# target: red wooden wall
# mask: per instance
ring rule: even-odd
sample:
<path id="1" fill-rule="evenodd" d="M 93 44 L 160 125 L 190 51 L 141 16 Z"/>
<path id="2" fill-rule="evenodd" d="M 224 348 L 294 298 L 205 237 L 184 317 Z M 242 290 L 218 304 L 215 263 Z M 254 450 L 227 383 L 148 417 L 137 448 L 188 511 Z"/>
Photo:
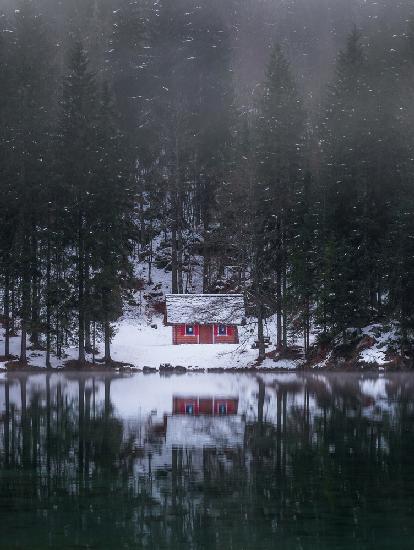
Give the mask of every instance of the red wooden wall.
<path id="1" fill-rule="evenodd" d="M 186 335 L 186 327 L 183 323 L 179 325 L 173 325 L 172 332 L 173 344 L 197 344 L 199 340 L 199 325 L 194 325 L 194 335 Z M 238 331 L 237 326 L 231 325 L 227 325 L 227 335 L 220 336 L 218 333 L 218 325 L 214 325 L 214 343 L 221 344 L 236 344 L 239 342 L 238 335 Z"/>
<path id="2" fill-rule="evenodd" d="M 180 325 L 173 325 L 173 344 L 198 344 L 198 338 L 199 330 L 198 325 L 194 325 L 194 335 L 186 335 L 185 325 L 184 324 Z"/>
<path id="3" fill-rule="evenodd" d="M 214 325 L 214 339 L 215 343 L 219 343 L 236 344 L 239 342 L 238 337 L 238 333 L 237 326 L 229 325 L 227 327 L 227 333 L 224 337 L 224 335 L 219 335 L 218 332 L 218 325 Z"/>

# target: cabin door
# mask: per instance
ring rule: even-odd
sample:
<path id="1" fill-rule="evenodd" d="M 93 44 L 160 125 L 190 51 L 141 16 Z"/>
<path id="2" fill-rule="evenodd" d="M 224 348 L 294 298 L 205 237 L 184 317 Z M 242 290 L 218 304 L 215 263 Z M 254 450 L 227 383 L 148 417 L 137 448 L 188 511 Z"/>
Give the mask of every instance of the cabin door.
<path id="1" fill-rule="evenodd" d="M 200 325 L 199 330 L 199 343 L 202 344 L 212 344 L 213 342 L 213 326 L 211 325 Z"/>

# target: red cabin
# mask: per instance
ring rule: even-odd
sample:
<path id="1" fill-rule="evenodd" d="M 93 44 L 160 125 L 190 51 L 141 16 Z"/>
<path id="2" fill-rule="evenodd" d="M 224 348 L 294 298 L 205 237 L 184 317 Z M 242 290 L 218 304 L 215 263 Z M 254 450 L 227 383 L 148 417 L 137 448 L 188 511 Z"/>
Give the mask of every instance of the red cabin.
<path id="1" fill-rule="evenodd" d="M 243 323 L 245 312 L 243 296 L 234 294 L 212 295 L 178 294 L 166 295 L 166 310 L 165 321 L 166 325 L 172 326 L 172 338 L 173 344 L 237 344 L 239 340 L 238 335 L 238 326 Z"/>

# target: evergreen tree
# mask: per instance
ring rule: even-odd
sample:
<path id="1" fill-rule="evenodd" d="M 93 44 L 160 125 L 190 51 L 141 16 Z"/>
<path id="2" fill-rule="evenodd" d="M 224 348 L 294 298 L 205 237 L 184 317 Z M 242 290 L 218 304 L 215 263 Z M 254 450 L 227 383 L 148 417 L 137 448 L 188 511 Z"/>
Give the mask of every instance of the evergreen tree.
<path id="1" fill-rule="evenodd" d="M 18 210 L 18 199 L 14 186 L 13 167 L 10 156 L 10 146 L 12 131 L 12 121 L 11 117 L 13 102 L 13 93 L 11 85 L 12 69 L 10 58 L 11 41 L 6 39 L 3 34 L 0 40 L 0 71 L 3 76 L 3 85 L 0 91 L 0 194 L 2 198 L 0 213 L 0 275 L 3 286 L 3 303 L 5 338 L 4 354 L 7 358 L 10 353 L 10 294 L 14 276 L 14 269 L 13 250 L 17 224 Z"/>
<path id="2" fill-rule="evenodd" d="M 414 176 L 414 133 L 413 129 L 414 115 L 412 108 L 412 103 L 414 96 L 414 21 L 411 20 L 408 28 L 406 49 L 407 57 L 403 59 L 404 63 L 404 71 L 397 67 L 399 88 L 395 89 L 396 78 L 394 74 L 394 84 L 391 96 L 394 100 L 394 117 L 398 126 L 398 136 L 394 135 L 393 144 L 399 137 L 400 153 L 396 159 L 396 165 L 397 169 L 387 175 L 392 181 L 393 193 L 389 200 L 389 206 L 393 216 L 390 231 L 390 235 L 385 248 L 389 295 L 389 311 L 400 321 L 401 329 L 401 349 L 403 354 L 412 356 L 414 336 L 414 288 L 413 284 L 414 270 L 414 191 L 412 183 Z"/>
<path id="3" fill-rule="evenodd" d="M 265 255 L 261 263 L 265 272 L 265 276 L 275 284 L 275 299 L 272 292 L 268 299 L 276 309 L 277 317 L 277 345 L 279 349 L 287 346 L 288 305 L 287 298 L 289 251 L 289 241 L 291 234 L 292 213 L 295 203 L 295 194 L 302 177 L 301 153 L 304 129 L 304 113 L 288 63 L 278 44 L 272 52 L 268 67 L 258 114 L 257 129 L 257 171 L 256 202 L 259 207 L 257 215 L 261 219 L 263 243 L 257 245 L 262 249 L 259 253 Z"/>
<path id="4" fill-rule="evenodd" d="M 97 164 L 96 135 L 97 114 L 96 89 L 94 78 L 88 67 L 88 59 L 81 43 L 76 43 L 71 53 L 68 73 L 64 81 L 61 105 L 61 138 L 59 156 L 61 175 L 61 186 L 67 203 L 64 208 L 66 212 L 68 242 L 73 246 L 76 262 L 75 270 L 76 290 L 75 300 L 78 319 L 78 359 L 81 364 L 85 362 L 86 286 L 89 282 L 90 253 L 94 245 L 89 225 L 94 214 L 93 209 L 94 198 L 91 194 L 93 179 Z"/>
<path id="5" fill-rule="evenodd" d="M 290 270 L 291 280 L 291 286 L 289 292 L 289 299 L 292 311 L 296 312 L 296 318 L 300 320 L 303 332 L 305 357 L 310 349 L 310 336 L 312 325 L 312 307 L 317 295 L 317 281 L 318 267 L 317 263 L 318 237 L 318 221 L 316 199 L 316 188 L 314 179 L 308 170 L 303 179 L 303 185 L 298 188 L 296 195 L 296 203 L 292 214 L 293 218 L 292 243 L 290 248 L 291 254 L 291 266 Z"/>
<path id="6" fill-rule="evenodd" d="M 15 31 L 10 50 L 10 62 L 13 68 L 10 78 L 9 85 L 13 91 L 12 100 L 8 107 L 12 116 L 9 125 L 9 145 L 11 185 L 16 199 L 15 204 L 17 208 L 14 229 L 14 252 L 20 283 L 20 299 L 21 338 L 20 363 L 26 363 L 26 343 L 27 333 L 31 330 L 32 341 L 35 346 L 39 346 L 40 320 L 40 286 L 39 225 L 44 212 L 44 203 L 40 200 L 47 177 L 47 144 L 52 121 L 54 100 L 52 81 L 54 73 L 52 58 L 53 50 L 48 39 L 46 27 L 30 2 L 24 1 L 15 13 Z M 43 63 L 38 62 L 39 56 L 43 59 Z"/>
<path id="7" fill-rule="evenodd" d="M 366 114 L 368 99 L 367 69 L 358 31 L 355 29 L 348 38 L 346 49 L 338 57 L 336 80 L 330 90 L 323 127 L 324 169 L 323 177 L 326 195 L 326 225 L 323 237 L 325 242 L 321 286 L 324 298 L 321 304 L 321 322 L 337 330 L 343 331 L 354 323 L 360 324 L 366 320 L 367 303 L 365 290 L 366 280 L 363 264 L 362 234 L 363 214 L 362 188 L 366 180 L 367 140 L 370 130 Z"/>
<path id="8" fill-rule="evenodd" d="M 93 182 L 93 220 L 89 227 L 93 236 L 94 244 L 92 252 L 93 288 L 96 303 L 92 310 L 95 314 L 94 319 L 101 322 L 103 327 L 105 350 L 104 360 L 107 365 L 111 364 L 110 344 L 112 333 L 110 324 L 118 319 L 122 312 L 122 288 L 126 285 L 130 272 L 129 260 L 131 252 L 130 242 L 133 236 L 132 221 L 134 195 L 129 176 L 130 172 L 123 146 L 124 140 L 119 130 L 107 84 L 103 88 L 97 119 L 97 132 L 96 143 L 98 158 L 98 163 Z"/>

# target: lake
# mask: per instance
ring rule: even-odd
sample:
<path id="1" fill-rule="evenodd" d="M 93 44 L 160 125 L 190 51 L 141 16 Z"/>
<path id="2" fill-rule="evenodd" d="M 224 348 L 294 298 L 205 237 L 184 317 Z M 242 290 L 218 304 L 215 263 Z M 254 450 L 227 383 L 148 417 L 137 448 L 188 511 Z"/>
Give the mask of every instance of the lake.
<path id="1" fill-rule="evenodd" d="M 414 375 L 336 374 L 186 374 L 181 376 L 54 373 L 0 375 L 0 549 L 75 549 L 140 549 L 367 549 L 414 548 Z"/>

